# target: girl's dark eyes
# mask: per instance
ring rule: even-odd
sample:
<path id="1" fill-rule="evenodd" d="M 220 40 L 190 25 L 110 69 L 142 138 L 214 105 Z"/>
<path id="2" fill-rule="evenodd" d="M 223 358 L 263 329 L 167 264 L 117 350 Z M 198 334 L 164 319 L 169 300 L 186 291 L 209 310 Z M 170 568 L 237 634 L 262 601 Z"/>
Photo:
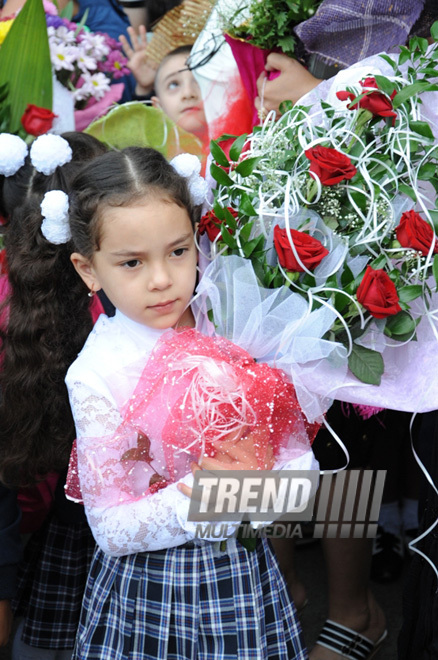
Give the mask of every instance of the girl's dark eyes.
<path id="1" fill-rule="evenodd" d="M 140 263 L 138 259 L 133 259 L 123 263 L 123 266 L 127 268 L 134 268 Z"/>
<path id="2" fill-rule="evenodd" d="M 174 250 L 172 254 L 178 257 L 183 255 L 187 250 L 187 248 L 178 248 Z"/>

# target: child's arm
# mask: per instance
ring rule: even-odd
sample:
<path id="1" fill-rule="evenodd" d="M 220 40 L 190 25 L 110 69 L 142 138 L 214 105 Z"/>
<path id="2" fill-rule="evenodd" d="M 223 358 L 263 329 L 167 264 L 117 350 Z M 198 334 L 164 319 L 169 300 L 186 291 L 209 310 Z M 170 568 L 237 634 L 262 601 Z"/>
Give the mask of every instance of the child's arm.
<path id="1" fill-rule="evenodd" d="M 94 376 L 92 372 L 82 373 L 81 382 L 66 378 L 77 431 L 78 463 L 82 494 L 89 524 L 96 542 L 103 551 L 112 556 L 121 556 L 146 551 L 153 551 L 184 544 L 195 537 L 194 524 L 187 521 L 190 502 L 186 496 L 178 490 L 178 483 L 172 483 L 152 494 L 134 496 L 133 490 L 136 486 L 145 487 L 145 477 L 141 461 L 128 463 L 121 460 L 124 452 L 118 432 L 121 420 L 118 406 L 104 382 Z"/>

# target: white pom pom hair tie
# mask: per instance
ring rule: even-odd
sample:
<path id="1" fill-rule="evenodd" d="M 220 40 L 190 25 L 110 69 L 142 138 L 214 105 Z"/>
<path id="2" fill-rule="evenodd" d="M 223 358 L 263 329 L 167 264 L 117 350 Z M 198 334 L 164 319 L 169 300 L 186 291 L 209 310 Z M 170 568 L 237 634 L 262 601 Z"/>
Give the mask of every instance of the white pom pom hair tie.
<path id="1" fill-rule="evenodd" d="M 68 215 L 69 205 L 68 196 L 65 192 L 58 190 L 52 190 L 45 194 L 41 203 L 41 213 L 44 219 L 41 225 L 41 231 L 44 237 L 50 242 L 59 245 L 67 242 L 71 239 L 71 234 L 68 219 Z"/>
<path id="2" fill-rule="evenodd" d="M 68 142 L 60 136 L 51 134 L 44 134 L 36 139 L 32 144 L 30 151 L 31 162 L 37 171 L 49 176 L 55 171 L 57 167 L 66 164 L 72 160 L 72 150 Z M 26 157 L 28 153 L 28 147 L 25 141 L 18 136 L 8 133 L 0 133 L 0 175 L 8 177 L 13 175 L 24 165 Z"/>
<path id="3" fill-rule="evenodd" d="M 45 134 L 38 137 L 32 144 L 30 150 L 30 156 L 32 164 L 36 170 L 46 175 L 50 175 L 55 171 L 58 166 L 61 166 L 71 161 L 72 157 L 72 150 L 67 140 L 58 135 L 50 134 Z"/>
<path id="4" fill-rule="evenodd" d="M 0 133 L 0 174 L 6 177 L 14 175 L 24 164 L 28 151 L 27 144 L 19 136 L 8 133 Z"/>
<path id="5" fill-rule="evenodd" d="M 170 163 L 177 173 L 186 179 L 193 204 L 196 206 L 200 205 L 205 201 L 208 190 L 208 186 L 204 178 L 200 176 L 201 164 L 198 157 L 192 154 L 186 153 L 178 155 L 171 160 Z"/>

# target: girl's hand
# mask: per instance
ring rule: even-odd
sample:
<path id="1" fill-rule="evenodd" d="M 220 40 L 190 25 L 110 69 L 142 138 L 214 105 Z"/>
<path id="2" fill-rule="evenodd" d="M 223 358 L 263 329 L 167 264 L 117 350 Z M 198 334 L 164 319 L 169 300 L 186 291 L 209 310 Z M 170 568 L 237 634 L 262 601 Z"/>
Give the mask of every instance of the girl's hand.
<path id="1" fill-rule="evenodd" d="M 137 81 L 136 92 L 137 96 L 145 95 L 151 92 L 153 88 L 156 71 L 146 61 L 145 51 L 147 44 L 147 35 L 145 26 L 141 25 L 137 33 L 133 27 L 128 27 L 127 30 L 130 36 L 131 44 L 123 34 L 118 37 L 122 44 L 124 53 L 128 59 L 127 65 L 132 72 Z"/>
<path id="2" fill-rule="evenodd" d="M 310 91 L 322 81 L 316 78 L 302 65 L 296 60 L 280 53 L 270 53 L 267 58 L 267 62 L 265 67 L 266 71 L 280 71 L 280 75 L 276 78 L 272 80 L 266 80 L 266 72 L 262 72 L 257 81 L 257 85 L 258 95 L 255 100 L 255 106 L 257 110 L 262 111 L 267 114 L 270 110 L 275 110 L 278 118 L 280 117 L 279 108 L 280 104 L 284 101 L 289 100 L 294 104 L 305 94 Z"/>
<path id="3" fill-rule="evenodd" d="M 234 436 L 227 440 L 221 440 L 216 443 L 217 452 L 214 458 L 206 456 L 203 456 L 198 463 L 192 463 L 192 472 L 194 476 L 197 470 L 209 470 L 213 471 L 222 470 L 254 470 L 263 469 L 268 470 L 273 468 L 274 464 L 274 456 L 272 448 L 268 441 L 265 453 L 263 466 L 259 465 L 260 458 L 257 454 L 257 445 L 263 440 L 262 444 L 266 444 L 266 434 L 269 434 L 269 429 L 257 428 L 241 438 Z M 191 497 L 192 489 L 184 484 L 178 484 L 178 490 L 188 497 Z"/>

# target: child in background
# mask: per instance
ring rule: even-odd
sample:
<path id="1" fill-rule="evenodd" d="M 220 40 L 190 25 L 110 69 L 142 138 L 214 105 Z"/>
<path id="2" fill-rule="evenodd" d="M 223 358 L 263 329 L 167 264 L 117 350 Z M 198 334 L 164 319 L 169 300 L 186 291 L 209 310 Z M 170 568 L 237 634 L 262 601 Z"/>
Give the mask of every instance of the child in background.
<path id="1" fill-rule="evenodd" d="M 102 156 L 77 176 L 69 198 L 69 218 L 75 249 L 71 260 L 92 294 L 103 288 L 117 310 L 112 320 L 102 315 L 66 378 L 78 439 L 79 475 L 87 516 L 99 547 L 94 558 L 85 595 L 75 651 L 74 660 L 90 658 L 105 660 L 166 658 L 170 660 L 257 658 L 303 659 L 307 657 L 295 611 L 266 539 L 258 539 L 256 551 L 250 552 L 234 539 L 228 540 L 226 552 L 219 551 L 217 543 L 196 539 L 196 525 L 187 520 L 191 488 L 189 477 L 160 489 L 134 495 L 129 491 L 139 485 L 134 472 L 141 463 L 151 463 L 159 453 L 158 441 L 152 437 L 150 447 L 137 445 L 121 455 L 116 447 L 125 404 L 130 400 L 151 352 L 167 331 L 176 326 L 193 328 L 195 323 L 190 304 L 197 277 L 197 254 L 194 233 L 198 215 L 185 181 L 161 155 L 151 149 L 129 148 Z M 214 458 L 202 457 L 202 469 L 257 469 L 254 430 L 240 444 L 225 442 Z M 272 459 L 266 454 L 264 468 L 272 468 Z M 49 212 L 50 219 L 58 217 L 56 205 Z M 123 467 L 127 461 L 133 469 Z"/>
<path id="2" fill-rule="evenodd" d="M 208 128 L 203 106 L 203 102 L 199 86 L 193 74 L 187 67 L 187 61 L 192 49 L 192 45 L 182 46 L 170 52 L 164 57 L 156 71 L 149 66 L 145 59 L 145 50 L 147 42 L 145 29 L 142 25 L 137 34 L 133 28 L 128 29 L 133 47 L 122 34 L 119 38 L 128 61 L 128 65 L 137 81 L 136 94 L 140 97 L 150 98 L 154 107 L 161 108 L 165 114 L 179 126 L 188 132 L 195 134 L 204 144 L 208 141 Z M 155 95 L 150 96 L 154 88 Z"/>
<path id="3" fill-rule="evenodd" d="M 180 127 L 196 135 L 204 142 L 208 137 L 206 120 L 203 106 L 203 102 L 199 86 L 193 74 L 187 67 L 187 60 L 193 46 L 181 46 L 168 54 L 161 62 L 156 74 L 154 83 L 155 95 L 151 99 L 154 107 L 159 107 Z"/>
<path id="4" fill-rule="evenodd" d="M 3 305 L 1 317 L 1 338 L 0 469 L 1 481 L 18 490 L 18 498 L 24 510 L 21 532 L 31 534 L 19 573 L 19 591 L 13 608 L 21 621 L 14 641 L 13 658 L 31 657 L 47 660 L 63 660 L 71 657 L 84 587 L 95 544 L 81 506 L 68 502 L 62 493 L 71 445 L 75 431 L 64 381 L 67 368 L 75 358 L 103 307 L 97 298 L 90 301 L 70 262 L 68 245 L 49 241 L 41 229 L 40 203 L 44 194 L 53 188 L 67 190 L 71 180 L 83 164 L 106 151 L 102 143 L 84 133 L 67 133 L 63 136 L 44 135 L 34 141 L 29 152 L 27 145 L 16 136 L 0 134 L 2 187 L 0 208 L 8 222 L 5 234 L 8 275 L 1 278 Z M 43 505 L 42 492 L 52 495 Z M 42 481 L 49 472 L 50 480 Z M 2 546 L 2 554 L 8 550 Z"/>

